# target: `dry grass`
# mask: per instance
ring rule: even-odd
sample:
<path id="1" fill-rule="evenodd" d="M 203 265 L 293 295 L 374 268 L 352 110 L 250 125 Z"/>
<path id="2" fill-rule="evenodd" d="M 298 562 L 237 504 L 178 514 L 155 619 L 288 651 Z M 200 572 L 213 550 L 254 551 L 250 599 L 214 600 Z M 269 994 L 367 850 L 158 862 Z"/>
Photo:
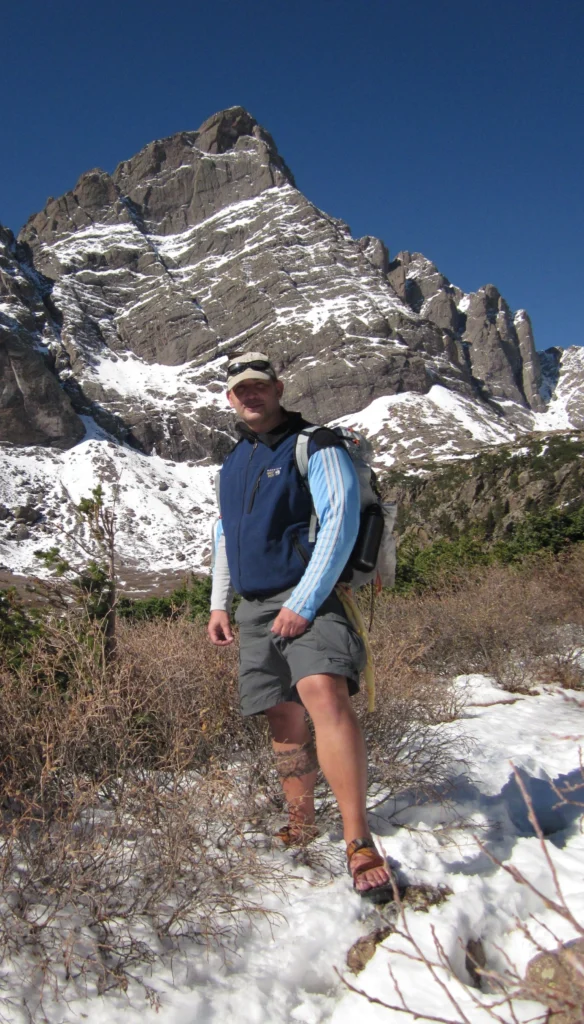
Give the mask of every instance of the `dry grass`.
<path id="1" fill-rule="evenodd" d="M 399 639 L 386 633 L 385 619 L 379 616 L 372 635 L 376 681 L 376 708 L 372 715 L 366 714 L 364 693 L 358 700 L 368 749 L 370 782 L 369 807 L 385 795 L 402 796 L 407 791 L 410 799 L 417 800 L 443 796 L 451 779 L 456 775 L 455 766 L 463 754 L 461 741 L 456 742 L 450 724 L 457 717 L 459 701 L 450 681 L 423 667 L 425 647 L 413 634 Z"/>
<path id="2" fill-rule="evenodd" d="M 439 593 L 431 593 L 415 597 L 391 597 L 379 600 L 376 615 L 376 630 L 385 633 L 380 643 L 392 657 L 396 650 L 402 650 L 413 668 L 440 677 L 476 672 L 492 675 L 498 683 L 510 690 L 527 690 L 539 682 L 556 682 L 560 685 L 584 685 L 584 674 L 579 666 L 584 646 L 584 546 L 578 546 L 558 559 L 538 560 L 531 568 L 518 570 L 508 566 L 492 566 L 477 574 L 459 577 L 456 585 Z"/>
<path id="3" fill-rule="evenodd" d="M 184 621 L 120 631 L 120 656 L 109 668 L 103 660 L 98 633 L 89 621 L 62 620 L 34 649 L 19 670 L 0 675 L 4 711 L 0 719 L 0 804 L 3 810 L 0 837 L 0 947 L 4 961 L 30 981 L 31 963 L 39 969 L 35 987 L 62 994 L 72 985 L 100 993 L 141 979 L 145 963 L 174 954 L 180 939 L 229 946 L 256 915 L 262 914 L 263 892 L 278 888 L 280 881 L 257 845 L 253 822 L 262 817 L 267 802 L 261 776 L 267 772 L 260 725 L 242 722 L 234 709 L 234 655 L 219 658 L 206 646 L 202 628 Z"/>
<path id="4" fill-rule="evenodd" d="M 107 664 L 97 627 L 79 609 L 53 624 L 17 668 L 0 667 L 3 711 L 0 721 L 0 949 L 5 963 L 26 974 L 35 963 L 41 988 L 61 993 L 74 986 L 102 992 L 138 981 L 153 1000 L 142 974 L 145 963 L 172 956 L 183 940 L 229 946 L 262 908 L 263 892 L 280 884 L 258 838 L 271 831 L 283 804 L 269 756 L 265 722 L 240 718 L 237 697 L 237 650 L 211 648 L 203 624 L 184 619 L 136 624 L 119 623 L 116 659 Z M 458 672 L 490 672 L 504 685 L 527 686 L 540 679 L 581 686 L 578 644 L 584 624 L 584 553 L 578 552 L 520 575 L 510 569 L 492 569 L 443 595 L 378 600 L 372 640 L 376 658 L 377 710 L 367 717 L 362 696 L 358 700 L 369 747 L 373 804 L 385 794 L 409 792 L 417 798 L 444 792 L 460 752 L 453 743 L 451 723 L 459 711 L 449 677 Z"/>

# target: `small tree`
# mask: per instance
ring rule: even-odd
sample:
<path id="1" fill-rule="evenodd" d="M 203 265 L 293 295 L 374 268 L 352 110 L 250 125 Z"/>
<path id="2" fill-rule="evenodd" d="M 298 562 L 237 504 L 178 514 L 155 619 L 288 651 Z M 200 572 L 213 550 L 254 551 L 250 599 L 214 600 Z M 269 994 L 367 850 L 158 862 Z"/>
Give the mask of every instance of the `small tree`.
<path id="1" fill-rule="evenodd" d="M 105 506 L 103 487 L 99 484 L 92 489 L 91 496 L 82 498 L 76 508 L 80 522 L 85 522 L 89 528 L 90 547 L 76 537 L 76 544 L 91 557 L 84 566 L 75 567 L 68 559 L 63 557 L 57 547 L 34 553 L 56 576 L 69 578 L 72 584 L 79 592 L 91 618 L 101 623 L 103 630 L 105 661 L 109 662 L 115 655 L 116 645 L 116 623 L 117 591 L 115 553 L 115 536 L 116 518 L 114 506 Z"/>

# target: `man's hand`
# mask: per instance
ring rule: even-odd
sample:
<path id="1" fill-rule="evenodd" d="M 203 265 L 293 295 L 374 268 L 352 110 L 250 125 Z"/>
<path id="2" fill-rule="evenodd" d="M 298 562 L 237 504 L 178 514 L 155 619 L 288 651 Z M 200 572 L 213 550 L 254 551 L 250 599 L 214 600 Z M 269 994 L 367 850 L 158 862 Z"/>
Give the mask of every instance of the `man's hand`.
<path id="1" fill-rule="evenodd" d="M 311 621 L 305 618 L 285 607 L 283 607 L 277 616 L 271 628 L 271 632 L 287 638 L 292 638 L 301 635 L 307 628 Z"/>
<path id="2" fill-rule="evenodd" d="M 208 635 L 212 643 L 217 646 L 225 646 L 231 644 L 234 638 L 231 628 L 229 613 L 225 611 L 215 610 L 211 612 L 207 629 Z"/>

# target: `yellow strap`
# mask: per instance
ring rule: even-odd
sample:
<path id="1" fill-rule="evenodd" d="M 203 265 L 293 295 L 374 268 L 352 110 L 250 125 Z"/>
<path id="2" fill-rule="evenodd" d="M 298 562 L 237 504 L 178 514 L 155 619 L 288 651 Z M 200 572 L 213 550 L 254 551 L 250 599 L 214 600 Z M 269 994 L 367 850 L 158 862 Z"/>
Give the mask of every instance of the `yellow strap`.
<path id="1" fill-rule="evenodd" d="M 375 707 L 375 681 L 372 651 L 368 633 L 360 610 L 349 587 L 338 583 L 335 590 L 342 604 L 348 619 L 364 643 L 366 654 L 366 664 L 363 672 L 367 690 L 368 700 L 368 713 L 373 712 Z"/>

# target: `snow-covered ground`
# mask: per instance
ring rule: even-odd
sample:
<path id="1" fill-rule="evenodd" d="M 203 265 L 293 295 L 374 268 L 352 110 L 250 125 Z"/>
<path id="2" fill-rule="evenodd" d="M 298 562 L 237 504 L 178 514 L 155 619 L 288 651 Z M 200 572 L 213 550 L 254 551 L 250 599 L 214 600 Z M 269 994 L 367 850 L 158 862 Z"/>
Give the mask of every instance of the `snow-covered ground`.
<path id="1" fill-rule="evenodd" d="M 69 451 L 35 447 L 0 446 L 0 505 L 14 514 L 17 508 L 30 504 L 38 508 L 42 518 L 26 528 L 27 536 L 17 535 L 18 523 L 10 516 L 0 517 L 0 567 L 16 573 L 39 573 L 39 565 L 33 551 L 56 544 L 73 562 L 86 559 L 74 541 L 80 533 L 74 505 L 101 482 L 108 502 L 116 495 L 118 567 L 123 582 L 144 573 L 144 586 L 155 578 L 183 571 L 205 571 L 209 564 L 211 526 L 216 514 L 213 482 L 217 466 L 170 461 L 154 455 L 146 456 L 105 433 L 90 417 L 85 417 L 86 437 Z M 425 463 L 470 458 L 482 449 L 519 440 L 523 431 L 493 414 L 487 406 L 437 384 L 425 395 L 409 392 L 377 398 L 361 411 L 332 421 L 361 431 L 372 440 L 378 473 L 396 465 L 414 472 Z M 222 386 L 208 387 L 207 370 L 190 363 L 175 368 L 148 364 L 132 355 L 97 360 L 85 370 L 87 382 L 94 378 L 140 405 L 149 404 L 158 412 L 171 409 L 177 393 L 186 409 L 210 404 L 227 412 L 228 406 Z M 566 429 L 575 418 L 574 382 L 581 372 L 581 349 L 569 349 L 565 356 L 567 373 L 572 378 L 572 391 L 560 388 L 545 414 L 529 414 L 526 430 Z M 219 381 L 224 357 L 209 366 Z"/>
<path id="2" fill-rule="evenodd" d="M 568 430 L 572 427 L 581 427 L 584 421 L 584 347 L 573 346 L 563 351 L 560 376 L 555 389 L 553 381 L 549 386 L 552 391 L 551 399 L 545 412 L 534 415 L 534 429 L 543 431 L 550 430 Z"/>
<path id="3" fill-rule="evenodd" d="M 497 420 L 488 408 L 440 385 L 434 385 L 426 395 L 408 392 L 378 398 L 360 412 L 341 417 L 334 423 L 360 430 L 375 441 L 376 467 L 389 468 L 407 451 L 407 461 L 411 464 L 422 460 L 445 461 L 457 457 L 471 457 L 483 445 L 496 445 L 511 441 L 519 434 L 511 423 Z"/>
<path id="4" fill-rule="evenodd" d="M 379 808 L 371 824 L 401 883 L 447 886 L 453 893 L 426 912 L 406 910 L 406 923 L 419 947 L 435 959 L 432 928 L 453 965 L 454 975 L 440 971 L 443 988 L 436 984 L 423 964 L 399 954 L 411 951 L 396 934 L 385 939 L 357 979 L 347 971 L 345 956 L 356 939 L 382 924 L 385 911 L 369 909 L 353 892 L 343 866 L 343 847 L 337 836 L 322 836 L 315 845 L 334 852 L 333 871 L 309 867 L 289 850 L 265 854 L 280 863 L 286 896 L 273 896 L 265 903 L 278 916 L 257 922 L 242 939 L 238 951 L 224 959 L 199 947 L 185 948 L 169 969 L 156 968 L 145 978 L 161 998 L 159 1010 L 152 1009 L 132 984 L 127 994 L 70 1000 L 56 1008 L 45 998 L 44 1011 L 50 1024 L 72 1024 L 82 1020 L 97 1024 L 224 1024 L 225 1019 L 238 1024 L 396 1024 L 408 1019 L 404 1014 L 380 1007 L 347 990 L 336 971 L 372 997 L 399 1006 L 398 987 L 409 1007 L 421 1014 L 460 1020 L 446 993 L 453 995 L 473 1024 L 491 1019 L 474 1000 L 489 1002 L 489 997 L 469 988 L 463 949 L 469 939 L 482 939 L 489 968 L 504 970 L 510 961 L 521 975 L 534 952 L 519 926 L 526 923 L 545 948 L 573 937 L 573 930 L 528 890 L 491 862 L 476 844 L 476 834 L 500 860 L 516 867 L 547 895 L 554 896 L 553 882 L 539 840 L 534 836 L 510 766 L 511 759 L 523 776 L 541 822 L 565 898 L 577 919 L 584 922 L 583 837 L 575 812 L 554 808 L 556 800 L 550 785 L 579 779 L 578 749 L 584 741 L 584 703 L 575 692 L 547 692 L 534 697 L 507 694 L 482 676 L 469 676 L 455 681 L 467 698 L 462 718 L 448 727 L 469 742 L 468 774 L 461 778 L 448 803 L 405 806 L 393 817 Z M 23 1024 L 25 1016 L 18 1008 L 19 993 L 10 990 L 10 976 L 4 973 L 4 1019 L 11 1024 Z M 543 1009 L 531 1001 L 515 1004 L 516 1021 L 544 1021 Z"/>
<path id="5" fill-rule="evenodd" d="M 42 572 L 33 552 L 55 545 L 74 563 L 87 560 L 75 539 L 81 536 L 75 505 L 99 483 L 103 487 L 107 504 L 115 501 L 119 576 L 123 582 L 142 572 L 151 581 L 158 574 L 205 570 L 209 563 L 211 526 L 216 514 L 213 482 L 218 466 L 173 462 L 155 455 L 147 456 L 107 434 L 89 417 L 84 417 L 87 434 L 81 442 L 67 451 L 38 447 L 0 446 L 0 504 L 14 514 L 19 507 L 32 505 L 40 511 L 42 518 L 18 531 L 18 524 L 12 517 L 0 518 L 0 567 L 22 574 Z M 374 439 L 375 469 L 384 470 L 405 454 L 409 463 L 428 459 L 430 439 L 433 458 L 438 461 L 471 456 L 481 445 L 505 443 L 515 435 L 511 427 L 494 422 L 490 414 L 476 403 L 441 386 L 433 386 L 427 395 L 407 393 L 377 399 L 361 412 L 334 421 L 355 427 Z M 171 396 L 180 391 L 183 402 L 193 407 L 206 403 L 229 409 L 224 392 L 211 391 L 200 380 L 201 370 L 190 364 L 179 367 L 151 366 L 131 355 L 122 358 L 104 358 L 86 370 L 105 386 L 114 388 L 139 404 L 146 398 L 159 411 L 171 406 Z"/>
<path id="6" fill-rule="evenodd" d="M 29 504 L 43 512 L 41 522 L 26 528 L 27 537 L 14 537 L 15 523 L 10 518 L 0 523 L 0 564 L 16 573 L 41 572 L 34 552 L 56 544 L 73 565 L 86 563 L 88 553 L 77 543 L 85 537 L 74 507 L 100 483 L 103 488 L 106 504 L 116 508 L 118 568 L 122 582 L 130 575 L 147 574 L 150 579 L 163 572 L 200 571 L 209 565 L 211 525 L 216 513 L 213 466 L 171 462 L 154 455 L 146 456 L 129 447 L 116 443 L 89 418 L 85 418 L 87 433 L 80 443 L 65 452 L 41 447 L 20 448 L 5 446 L 0 448 L 0 492 L 3 505 L 14 510 Z"/>

